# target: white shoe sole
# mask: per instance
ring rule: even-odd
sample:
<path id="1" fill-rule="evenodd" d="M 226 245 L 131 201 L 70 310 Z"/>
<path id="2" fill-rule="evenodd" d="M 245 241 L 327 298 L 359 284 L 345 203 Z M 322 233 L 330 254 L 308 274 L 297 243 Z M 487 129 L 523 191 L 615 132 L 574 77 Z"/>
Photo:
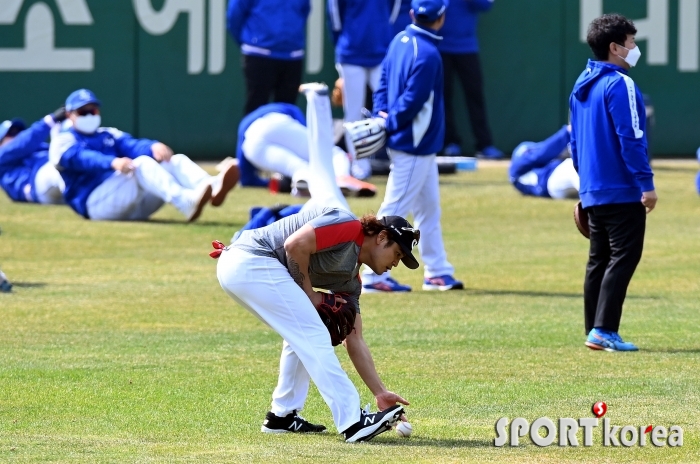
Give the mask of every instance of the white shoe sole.
<path id="1" fill-rule="evenodd" d="M 428 291 L 442 291 L 462 289 L 461 287 L 456 287 L 451 285 L 439 286 L 435 285 L 423 284 L 422 289 Z"/>

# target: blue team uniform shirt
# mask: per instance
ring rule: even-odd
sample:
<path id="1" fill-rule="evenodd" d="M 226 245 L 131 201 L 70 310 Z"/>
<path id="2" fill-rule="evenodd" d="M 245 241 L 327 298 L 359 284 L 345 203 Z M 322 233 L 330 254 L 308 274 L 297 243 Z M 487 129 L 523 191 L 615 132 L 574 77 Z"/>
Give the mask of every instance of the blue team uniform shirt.
<path id="1" fill-rule="evenodd" d="M 50 161 L 54 164 L 65 182 L 64 199 L 78 213 L 89 219 L 86 205 L 89 194 L 115 172 L 110 165 L 116 157 L 125 157 L 134 159 L 140 156 L 152 156 L 151 146 L 158 141 L 147 139 L 137 139 L 126 133 L 114 128 L 100 128 L 93 134 L 82 134 L 71 127 L 60 133 L 52 139 L 49 152 Z"/>
<path id="2" fill-rule="evenodd" d="M 365 67 L 374 67 L 379 65 L 386 54 L 387 48 L 392 38 L 392 11 L 399 8 L 401 0 L 328 0 L 328 13 L 331 25 L 331 30 L 335 46 L 335 59 L 336 63 L 355 65 Z"/>
<path id="3" fill-rule="evenodd" d="M 38 202 L 35 191 L 35 178 L 37 171 L 49 161 L 48 150 L 50 146 L 46 142 L 52 128 L 42 119 L 34 123 L 28 128 L 22 131 L 12 140 L 0 148 L 0 184 L 11 199 L 17 202 Z"/>
<path id="4" fill-rule="evenodd" d="M 393 39 L 382 65 L 382 74 L 379 88 L 374 94 L 374 110 L 376 115 L 380 111 L 387 112 L 386 127 L 389 148 L 417 155 L 425 155 L 434 154 L 443 147 L 445 128 L 442 61 L 436 45 L 441 38 L 434 31 L 412 24 Z"/>
<path id="5" fill-rule="evenodd" d="M 653 175 L 648 161 L 645 108 L 642 94 L 624 68 L 608 63 L 589 60 L 586 68 L 578 78 L 569 100 L 571 115 L 571 150 L 574 167 L 579 174 L 581 183 L 579 192 L 583 207 L 600 205 L 639 202 L 644 191 L 654 190 Z"/>
<path id="6" fill-rule="evenodd" d="M 240 181 L 242 186 L 267 187 L 270 181 L 260 177 L 258 169 L 248 161 L 242 149 L 242 146 L 245 140 L 245 133 L 253 122 L 262 117 L 270 113 L 278 113 L 288 115 L 306 127 L 306 121 L 303 113 L 298 107 L 292 104 L 284 103 L 272 103 L 263 106 L 257 109 L 245 116 L 239 125 L 238 129 L 236 155 L 239 163 L 240 175 L 241 173 Z"/>
<path id="7" fill-rule="evenodd" d="M 494 0 L 451 0 L 446 10 L 445 22 L 440 32 L 443 39 L 438 46 L 441 52 L 455 54 L 478 53 L 479 50 L 477 32 L 478 17 L 479 13 L 488 11 L 492 8 Z"/>
<path id="8" fill-rule="evenodd" d="M 310 0 L 229 0 L 227 12 L 227 27 L 232 36 L 241 46 L 242 53 L 246 55 L 254 55 L 286 60 L 300 60 L 304 55 L 306 39 L 306 21 L 311 9 Z"/>
<path id="9" fill-rule="evenodd" d="M 531 142 L 523 142 L 514 149 L 509 171 L 509 179 L 513 186 L 523 194 L 548 198 L 551 197 L 547 188 L 548 181 L 553 171 L 564 161 L 560 156 L 567 147 L 570 139 L 567 126 L 563 126 L 561 129 L 547 139 L 539 143 Z"/>

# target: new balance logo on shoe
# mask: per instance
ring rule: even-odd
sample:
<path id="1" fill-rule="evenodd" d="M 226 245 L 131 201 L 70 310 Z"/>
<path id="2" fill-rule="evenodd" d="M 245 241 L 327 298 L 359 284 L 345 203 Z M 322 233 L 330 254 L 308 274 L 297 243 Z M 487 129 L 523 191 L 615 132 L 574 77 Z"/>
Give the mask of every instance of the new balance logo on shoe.
<path id="1" fill-rule="evenodd" d="M 374 424 L 376 417 L 376 415 L 371 415 L 373 416 L 365 416 L 363 425 L 366 426 L 369 424 Z"/>
<path id="2" fill-rule="evenodd" d="M 296 420 L 292 422 L 292 424 L 288 427 L 290 431 L 291 430 L 292 430 L 296 432 L 299 431 L 304 424 L 296 421 Z"/>
<path id="3" fill-rule="evenodd" d="M 389 430 L 394 426 L 404 412 L 403 406 L 396 405 L 379 412 L 373 413 L 369 412 L 369 406 L 364 410 L 360 410 L 360 420 L 343 432 L 346 442 L 355 442 L 368 441 L 376 436 Z"/>
<path id="4" fill-rule="evenodd" d="M 280 417 L 269 411 L 261 427 L 261 431 L 265 433 L 320 433 L 326 430 L 326 426 L 313 424 L 307 421 L 302 417 L 295 410 L 284 417 Z"/>

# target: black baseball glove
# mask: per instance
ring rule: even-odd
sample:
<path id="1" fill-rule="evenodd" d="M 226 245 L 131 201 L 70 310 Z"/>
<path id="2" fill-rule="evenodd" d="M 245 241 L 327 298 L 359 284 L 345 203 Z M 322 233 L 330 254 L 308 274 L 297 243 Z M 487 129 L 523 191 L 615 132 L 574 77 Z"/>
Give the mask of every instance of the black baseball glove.
<path id="1" fill-rule="evenodd" d="M 328 330 L 331 338 L 332 345 L 336 346 L 340 344 L 354 328 L 356 313 L 356 308 L 350 302 L 348 295 L 342 293 L 334 294 L 323 293 L 323 298 L 322 302 L 316 309 L 322 321 Z M 339 298 L 346 300 L 346 303 L 342 303 Z"/>

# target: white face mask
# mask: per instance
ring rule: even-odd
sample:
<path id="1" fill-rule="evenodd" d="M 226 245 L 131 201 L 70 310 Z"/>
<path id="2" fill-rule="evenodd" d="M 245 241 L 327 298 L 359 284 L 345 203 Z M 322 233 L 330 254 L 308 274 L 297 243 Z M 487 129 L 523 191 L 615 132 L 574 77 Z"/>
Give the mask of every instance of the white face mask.
<path id="1" fill-rule="evenodd" d="M 628 64 L 632 67 L 636 66 L 638 61 L 641 56 L 641 52 L 638 46 L 633 47 L 635 48 L 629 49 L 625 48 L 628 52 L 627 57 L 620 57 Z"/>
<path id="2" fill-rule="evenodd" d="M 101 124 L 101 117 L 98 113 L 97 115 L 88 114 L 83 116 L 78 116 L 75 121 L 74 124 L 75 129 L 80 132 L 86 134 L 94 134 Z"/>

